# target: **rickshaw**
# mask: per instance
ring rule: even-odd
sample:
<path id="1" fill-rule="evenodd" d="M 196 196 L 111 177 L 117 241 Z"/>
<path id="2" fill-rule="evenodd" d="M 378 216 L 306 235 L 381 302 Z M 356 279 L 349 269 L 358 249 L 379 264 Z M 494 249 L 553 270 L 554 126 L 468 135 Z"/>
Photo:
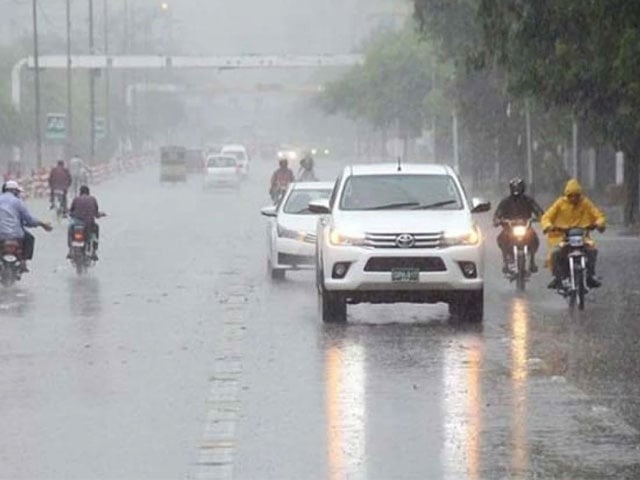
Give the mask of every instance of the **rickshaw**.
<path id="1" fill-rule="evenodd" d="M 161 148 L 160 175 L 160 182 L 186 182 L 187 178 L 187 171 L 186 150 L 184 147 L 174 146 L 166 146 Z"/>

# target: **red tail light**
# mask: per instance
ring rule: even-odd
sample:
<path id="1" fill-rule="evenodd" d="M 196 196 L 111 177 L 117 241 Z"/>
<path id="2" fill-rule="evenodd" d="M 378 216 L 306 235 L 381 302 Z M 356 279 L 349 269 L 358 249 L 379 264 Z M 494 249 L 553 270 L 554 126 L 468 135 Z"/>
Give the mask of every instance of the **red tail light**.
<path id="1" fill-rule="evenodd" d="M 77 231 L 73 233 L 73 237 L 74 241 L 84 242 L 84 232 L 82 231 Z"/>
<path id="2" fill-rule="evenodd" d="M 10 241 L 5 241 L 3 245 L 3 254 L 11 254 L 15 255 L 19 252 L 20 246 L 18 242 L 8 240 Z"/>

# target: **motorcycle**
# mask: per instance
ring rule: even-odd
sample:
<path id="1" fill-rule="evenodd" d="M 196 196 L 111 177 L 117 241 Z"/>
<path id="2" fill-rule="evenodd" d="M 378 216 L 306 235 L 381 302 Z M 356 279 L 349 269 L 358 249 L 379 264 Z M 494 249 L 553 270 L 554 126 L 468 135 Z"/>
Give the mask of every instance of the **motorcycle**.
<path id="1" fill-rule="evenodd" d="M 57 222 L 60 222 L 66 213 L 64 207 L 63 201 L 64 197 L 64 191 L 60 190 L 54 190 L 53 195 L 53 204 L 56 215 Z"/>
<path id="2" fill-rule="evenodd" d="M 588 267 L 587 248 L 589 244 L 588 232 L 596 228 L 593 225 L 587 228 L 573 227 L 564 229 L 560 228 L 552 229 L 564 233 L 564 240 L 560 244 L 560 248 L 567 248 L 567 253 L 566 257 L 568 263 L 567 268 L 563 270 L 568 272 L 568 277 L 562 279 L 562 286 L 556 291 L 567 300 L 571 309 L 573 309 L 577 306 L 579 310 L 584 310 L 585 302 L 585 298 L 589 291 L 587 284 L 588 272 Z"/>
<path id="3" fill-rule="evenodd" d="M 77 222 L 73 224 L 71 228 L 70 256 L 69 258 L 71 263 L 75 268 L 78 275 L 86 273 L 88 269 L 96 263 L 95 256 L 95 249 L 97 245 L 97 240 L 93 232 L 89 232 L 85 224 Z M 107 215 L 100 212 L 99 217 Z"/>
<path id="4" fill-rule="evenodd" d="M 271 198 L 274 206 L 275 205 L 279 205 L 285 195 L 287 190 L 287 186 L 278 186 L 270 192 Z"/>
<path id="5" fill-rule="evenodd" d="M 0 273 L 0 283 L 5 287 L 9 287 L 21 279 L 22 271 L 22 262 L 21 257 L 22 252 L 20 239 L 12 239 L 10 240 L 5 240 L 1 242 Z"/>
<path id="6" fill-rule="evenodd" d="M 528 235 L 532 227 L 533 219 L 527 220 L 502 220 L 501 224 L 507 227 L 508 234 L 511 241 L 513 250 L 510 258 L 509 271 L 505 276 L 512 282 L 516 282 L 516 289 L 519 291 L 524 291 L 527 282 L 531 276 L 531 272 L 529 268 L 530 262 L 530 254 L 527 242 Z"/>

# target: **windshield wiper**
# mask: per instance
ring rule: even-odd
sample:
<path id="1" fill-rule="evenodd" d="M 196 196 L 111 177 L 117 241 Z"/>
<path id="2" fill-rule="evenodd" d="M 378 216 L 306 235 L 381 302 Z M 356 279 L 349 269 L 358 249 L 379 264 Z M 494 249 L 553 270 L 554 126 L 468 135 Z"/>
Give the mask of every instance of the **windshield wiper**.
<path id="1" fill-rule="evenodd" d="M 446 200 L 448 201 L 443 201 L 435 203 L 424 205 L 417 205 L 413 208 L 411 209 L 418 210 L 424 210 L 429 209 L 436 208 L 452 204 L 457 203 L 457 200 Z"/>
<path id="2" fill-rule="evenodd" d="M 382 205 L 374 207 L 367 208 L 364 210 L 379 210 L 392 209 L 408 207 L 417 207 L 421 205 L 417 202 L 405 202 L 401 203 L 395 203 Z"/>

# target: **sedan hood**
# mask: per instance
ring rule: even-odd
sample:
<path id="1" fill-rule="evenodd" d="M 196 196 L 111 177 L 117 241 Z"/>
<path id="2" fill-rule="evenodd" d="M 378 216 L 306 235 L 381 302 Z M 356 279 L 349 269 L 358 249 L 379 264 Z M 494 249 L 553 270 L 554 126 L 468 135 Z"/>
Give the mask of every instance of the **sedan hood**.
<path id="1" fill-rule="evenodd" d="M 317 226 L 318 215 L 296 215 L 280 213 L 277 218 L 278 224 L 285 228 L 302 232 L 315 234 Z"/>

